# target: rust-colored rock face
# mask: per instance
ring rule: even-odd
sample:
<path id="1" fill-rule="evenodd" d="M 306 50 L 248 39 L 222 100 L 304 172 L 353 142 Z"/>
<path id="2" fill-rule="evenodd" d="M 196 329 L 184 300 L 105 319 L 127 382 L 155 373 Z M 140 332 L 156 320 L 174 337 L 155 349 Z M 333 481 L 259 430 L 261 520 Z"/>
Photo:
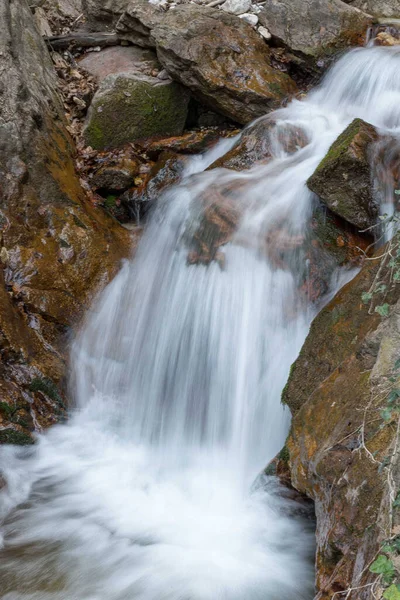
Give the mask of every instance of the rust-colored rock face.
<path id="1" fill-rule="evenodd" d="M 370 288 L 379 268 L 379 261 L 368 262 L 356 278 L 342 290 L 314 321 L 300 355 L 292 367 L 290 379 L 283 393 L 283 401 L 288 404 L 294 416 L 288 443 L 290 469 L 293 485 L 315 501 L 317 521 L 317 600 L 331 600 L 335 592 L 356 588 L 348 597 L 352 600 L 366 600 L 372 598 L 369 585 L 377 579 L 368 569 L 384 540 L 392 536 L 398 517 L 390 515 L 394 489 L 399 487 L 397 457 L 393 452 L 396 437 L 397 424 L 395 418 L 384 419 L 381 414 L 390 391 L 398 377 L 395 366 L 400 346 L 400 325 L 399 288 L 395 287 L 385 299 L 392 307 L 390 319 L 382 320 L 377 313 L 371 313 L 361 300 L 362 293 Z"/>
<path id="2" fill-rule="evenodd" d="M 0 233 L 1 239 L 0 306 L 0 442 L 24 443 L 30 440 L 29 434 L 58 420 L 64 411 L 66 402 L 64 384 L 67 341 L 73 326 L 90 304 L 94 295 L 110 278 L 117 268 L 119 260 L 130 252 L 130 238 L 125 230 L 86 200 L 74 168 L 72 145 L 64 125 L 63 113 L 56 91 L 55 75 L 45 46 L 35 28 L 27 2 L 2 2 L 0 10 L 0 81 L 3 92 L 0 108 Z"/>

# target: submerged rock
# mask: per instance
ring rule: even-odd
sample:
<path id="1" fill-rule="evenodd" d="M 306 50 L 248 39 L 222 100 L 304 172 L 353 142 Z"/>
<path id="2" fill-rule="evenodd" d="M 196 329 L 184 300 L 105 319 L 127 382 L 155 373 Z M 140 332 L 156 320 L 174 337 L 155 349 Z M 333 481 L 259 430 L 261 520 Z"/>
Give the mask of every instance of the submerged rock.
<path id="1" fill-rule="evenodd" d="M 59 420 L 65 412 L 65 379 L 68 340 L 71 331 L 101 286 L 105 285 L 116 271 L 119 260 L 130 252 L 130 236 L 122 227 L 88 201 L 80 186 L 73 162 L 73 145 L 65 126 L 63 107 L 57 93 L 57 81 L 47 49 L 33 23 L 33 18 L 26 0 L 0 4 L 0 71 L 1 87 L 7 91 L 0 104 L 0 228 L 1 232 L 0 275 L 0 442 L 22 443 L 28 441 L 33 430 L 39 430 Z"/>
<path id="2" fill-rule="evenodd" d="M 307 136 L 303 130 L 290 124 L 284 123 L 277 126 L 276 122 L 272 119 L 267 117 L 259 120 L 245 129 L 232 149 L 212 164 L 209 169 L 221 167 L 240 171 L 248 169 L 258 164 L 267 162 L 272 158 L 273 154 L 282 151 L 290 154 L 307 145 L 308 141 Z"/>
<path id="3" fill-rule="evenodd" d="M 224 12 L 191 4 L 179 6 L 166 13 L 142 0 L 134 0 L 117 24 L 120 37 L 140 45 L 155 48 L 160 62 L 172 77 L 190 89 L 198 100 L 235 121 L 244 124 L 266 113 L 296 91 L 296 86 L 293 80 L 286 74 L 274 69 L 271 65 L 269 49 L 257 33 L 238 17 Z"/>
<path id="4" fill-rule="evenodd" d="M 99 86 L 89 109 L 84 129 L 84 137 L 87 144 L 96 149 L 112 148 L 121 146 L 125 143 L 156 136 L 175 135 L 182 133 L 187 116 L 189 97 L 188 91 L 169 79 L 161 79 L 157 77 L 161 69 L 156 57 L 151 51 L 132 47 L 114 47 L 90 55 L 81 61 L 81 65 L 97 78 Z"/>
<path id="5" fill-rule="evenodd" d="M 310 190 L 316 193 L 319 197 L 332 211 L 357 227 L 363 229 L 373 226 L 377 221 L 379 207 L 374 197 L 370 161 L 370 155 L 373 145 L 378 139 L 376 128 L 360 119 L 355 119 L 333 144 L 325 157 L 307 183 Z"/>

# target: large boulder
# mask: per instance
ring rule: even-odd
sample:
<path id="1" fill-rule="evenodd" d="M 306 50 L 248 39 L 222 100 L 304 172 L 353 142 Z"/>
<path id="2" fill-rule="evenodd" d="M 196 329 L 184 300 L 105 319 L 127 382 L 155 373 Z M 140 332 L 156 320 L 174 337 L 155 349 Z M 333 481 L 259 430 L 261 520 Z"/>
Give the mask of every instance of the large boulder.
<path id="1" fill-rule="evenodd" d="M 287 97 L 297 90 L 293 80 L 286 74 L 274 69 L 271 65 L 269 48 L 249 24 L 233 15 L 213 9 L 190 4 L 178 6 L 166 13 L 143 0 L 134 0 L 116 25 L 121 38 L 143 46 L 155 48 L 160 62 L 172 77 L 190 89 L 199 101 L 237 122 L 245 124 L 276 107 Z"/>
<path id="2" fill-rule="evenodd" d="M 301 0 L 266 0 L 263 4 L 263 8 L 258 15 L 260 23 L 268 28 L 275 43 L 281 43 L 294 52 L 314 58 L 319 58 L 345 47 L 355 45 L 361 45 L 365 42 L 368 28 L 372 22 L 370 16 L 355 8 L 346 4 L 340 0 L 313 0 L 305 2 Z"/>
<path id="3" fill-rule="evenodd" d="M 72 143 L 65 126 L 63 109 L 57 93 L 57 81 L 47 49 L 33 23 L 33 18 L 26 0 L 0 3 L 0 90 L 2 97 L 0 105 L 0 340 L 0 442 L 30 442 L 30 433 L 57 421 L 64 413 L 66 401 L 65 386 L 68 341 L 75 326 L 99 289 L 107 283 L 115 272 L 120 259 L 130 253 L 130 237 L 126 230 L 89 202 L 82 190 L 74 167 Z"/>
<path id="4" fill-rule="evenodd" d="M 113 29 L 117 21 L 123 13 L 131 0 L 82 0 L 82 5 L 88 27 L 93 31 L 105 31 Z"/>
<path id="5" fill-rule="evenodd" d="M 361 229 L 365 229 L 374 225 L 377 220 L 379 209 L 378 203 L 374 197 L 370 161 L 373 145 L 378 141 L 378 134 L 375 127 L 359 119 L 355 119 L 332 145 L 327 154 L 307 183 L 310 190 L 316 193 L 323 202 L 335 213 L 350 223 Z"/>
<path id="6" fill-rule="evenodd" d="M 84 136 L 87 144 L 96 149 L 111 148 L 121 146 L 125 143 L 160 136 L 181 134 L 186 121 L 190 94 L 187 90 L 169 78 L 161 78 L 156 76 L 163 71 L 154 53 L 141 48 L 131 46 L 110 48 L 89 55 L 80 62 L 81 66 L 95 76 L 99 86 L 89 109 L 84 130 Z"/>
<path id="7" fill-rule="evenodd" d="M 392 507 L 400 482 L 398 463 L 398 399 L 397 392 L 399 381 L 398 358 L 400 351 L 400 287 L 391 283 L 391 270 L 386 249 L 379 252 L 385 256 L 383 264 L 378 260 L 369 261 L 355 279 L 342 289 L 314 321 L 300 355 L 292 367 L 290 377 L 282 398 L 293 413 L 292 429 L 287 443 L 292 484 L 314 501 L 317 520 L 317 600 L 331 600 L 335 595 L 357 600 L 369 600 L 374 597 L 381 598 L 380 578 L 368 569 L 385 541 L 399 533 L 399 511 Z M 372 307 L 361 300 L 373 287 L 379 276 Z M 379 309 L 382 314 L 388 314 L 389 318 L 380 318 Z"/>
<path id="8" fill-rule="evenodd" d="M 356 7 L 368 13 L 377 17 L 386 17 L 393 18 L 400 17 L 400 0 L 343 0 L 348 4 L 354 7 Z"/>

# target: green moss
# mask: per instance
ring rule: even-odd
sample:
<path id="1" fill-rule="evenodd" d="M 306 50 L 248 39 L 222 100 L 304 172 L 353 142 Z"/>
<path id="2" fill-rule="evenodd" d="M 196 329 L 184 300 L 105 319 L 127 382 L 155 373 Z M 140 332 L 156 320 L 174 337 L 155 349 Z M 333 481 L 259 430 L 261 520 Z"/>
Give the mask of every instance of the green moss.
<path id="1" fill-rule="evenodd" d="M 33 392 L 41 392 L 47 396 L 58 404 L 65 409 L 65 406 L 59 393 L 57 387 L 54 382 L 49 379 L 39 378 L 34 378 L 29 386 L 29 390 Z"/>
<path id="2" fill-rule="evenodd" d="M 86 143 L 96 149 L 119 146 L 125 143 L 161 135 L 181 135 L 186 120 L 189 97 L 189 93 L 177 83 L 160 84 L 153 81 L 126 76 L 109 76 L 103 82 L 93 101 L 87 125 L 84 132 Z"/>
<path id="3" fill-rule="evenodd" d="M 0 402 L 0 412 L 1 412 L 9 419 L 12 415 L 15 409 L 12 408 L 8 403 L 4 402 Z"/>
<path id="4" fill-rule="evenodd" d="M 285 463 L 288 463 L 290 459 L 290 455 L 289 450 L 286 444 L 285 445 L 280 452 L 277 458 Z"/>
<path id="5" fill-rule="evenodd" d="M 87 227 L 74 213 L 73 215 L 73 219 L 76 225 L 81 228 L 83 229 L 87 229 Z"/>
<path id="6" fill-rule="evenodd" d="M 276 474 L 276 465 L 275 460 L 268 465 L 264 471 L 265 475 L 270 476 L 275 476 Z"/>
<path id="7" fill-rule="evenodd" d="M 22 432 L 11 429 L 0 430 L 0 444 L 28 445 L 34 444 L 34 441 L 30 435 Z"/>
<path id="8" fill-rule="evenodd" d="M 350 144 L 359 131 L 364 122 L 360 119 L 356 117 L 352 122 L 332 144 L 326 155 L 317 168 L 312 178 L 318 175 L 317 174 L 339 158 L 343 153 L 347 151 Z"/>
<path id="9" fill-rule="evenodd" d="M 284 387 L 281 394 L 281 403 L 289 407 L 290 409 L 290 406 L 287 400 L 287 396 L 289 384 L 292 377 L 295 371 L 296 365 L 297 360 L 291 365 L 290 369 L 288 379 L 285 386 Z"/>
<path id="10" fill-rule="evenodd" d="M 115 208 L 116 204 L 116 200 L 117 196 L 111 194 L 106 197 L 104 201 L 104 207 L 109 210 Z"/>

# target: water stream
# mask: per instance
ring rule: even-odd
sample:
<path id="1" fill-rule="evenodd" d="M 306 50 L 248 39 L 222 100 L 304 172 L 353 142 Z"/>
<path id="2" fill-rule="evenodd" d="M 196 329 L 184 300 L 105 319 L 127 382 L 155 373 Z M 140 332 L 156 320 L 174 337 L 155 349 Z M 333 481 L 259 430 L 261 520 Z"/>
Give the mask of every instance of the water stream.
<path id="1" fill-rule="evenodd" d="M 274 260 L 277 229 L 291 240 L 304 237 L 314 200 L 305 183 L 338 135 L 357 116 L 396 136 L 400 130 L 400 48 L 367 48 L 354 50 L 339 60 L 319 87 L 302 100 L 296 100 L 267 117 L 273 124 L 269 134 L 274 159 L 243 173 L 205 169 L 237 141 L 225 139 L 207 154 L 189 160 L 182 183 L 164 193 L 151 217 L 134 259 L 125 263 L 120 272 L 98 300 L 72 350 L 71 393 L 77 403 L 68 424 L 57 426 L 39 437 L 34 448 L 1 447 L 0 462 L 6 485 L 0 496 L 1 535 L 0 572 L 1 599 L 10 600 L 311 600 L 313 596 L 313 529 L 279 494 L 273 479 L 257 476 L 284 444 L 290 421 L 289 411 L 280 403 L 280 394 L 317 309 L 299 289 L 296 273 L 308 268 L 301 250 L 292 252 L 290 269 Z M 215 189 L 238 182 L 242 212 L 240 225 L 231 242 L 224 247 L 224 264 L 188 265 L 188 239 L 199 221 L 199 198 Z M 303 133 L 307 143 L 288 154 L 281 134 L 294 126 Z M 341 272 L 332 278 L 331 295 L 352 273 Z"/>

